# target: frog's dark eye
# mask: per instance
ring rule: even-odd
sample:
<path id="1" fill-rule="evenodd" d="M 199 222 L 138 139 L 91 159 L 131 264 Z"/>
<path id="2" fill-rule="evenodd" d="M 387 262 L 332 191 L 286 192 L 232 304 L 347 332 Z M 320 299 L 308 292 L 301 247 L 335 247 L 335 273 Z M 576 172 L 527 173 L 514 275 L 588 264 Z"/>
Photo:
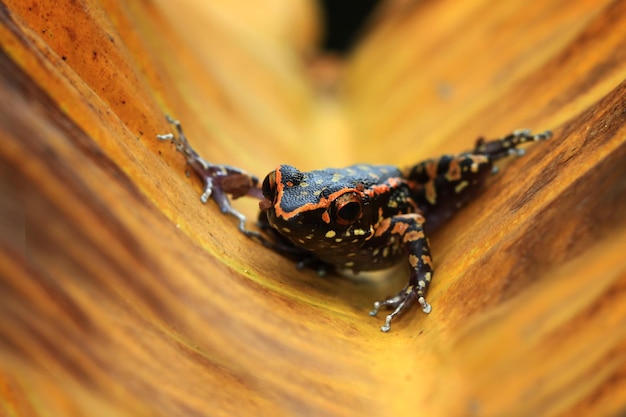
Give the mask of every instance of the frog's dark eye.
<path id="1" fill-rule="evenodd" d="M 351 192 L 343 194 L 336 199 L 334 203 L 337 223 L 344 225 L 350 225 L 360 218 L 362 210 L 362 203 L 361 198 L 357 193 Z"/>
<path id="2" fill-rule="evenodd" d="M 271 201 L 273 201 L 275 197 L 276 191 L 276 172 L 272 170 L 266 177 L 263 182 L 262 187 L 262 192 L 265 198 Z"/>

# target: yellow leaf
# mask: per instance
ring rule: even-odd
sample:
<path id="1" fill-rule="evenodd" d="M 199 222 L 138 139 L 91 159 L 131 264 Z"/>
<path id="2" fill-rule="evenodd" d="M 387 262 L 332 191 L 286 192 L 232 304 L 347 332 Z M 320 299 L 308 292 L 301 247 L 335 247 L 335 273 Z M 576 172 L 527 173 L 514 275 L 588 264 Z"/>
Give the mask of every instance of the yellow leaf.
<path id="1" fill-rule="evenodd" d="M 384 1 L 354 50 L 347 58 L 319 55 L 321 24 L 316 4 L 311 0 L 128 2 L 7 0 L 0 9 L 0 415 L 39 416 L 286 416 L 617 415 L 626 411 L 626 299 L 626 164 L 626 1 L 563 1 Z M 406 166 L 443 153 L 470 149 L 478 136 L 496 137 L 522 127 L 554 131 L 554 139 L 528 148 L 527 155 L 507 162 L 479 196 L 431 238 L 436 274 L 428 297 L 434 311 L 427 316 L 414 309 L 395 322 L 391 333 L 380 333 L 381 318 L 367 316 L 373 301 L 398 290 L 406 280 L 404 268 L 370 278 L 318 277 L 239 234 L 233 220 L 220 214 L 214 203 L 200 204 L 200 181 L 185 175 L 185 162 L 170 144 L 156 140 L 156 135 L 170 132 L 165 113 L 180 119 L 194 147 L 209 161 L 237 166 L 262 177 L 283 162 L 305 170 L 363 162 Z M 252 222 L 257 210 L 256 201 L 236 201 Z"/>

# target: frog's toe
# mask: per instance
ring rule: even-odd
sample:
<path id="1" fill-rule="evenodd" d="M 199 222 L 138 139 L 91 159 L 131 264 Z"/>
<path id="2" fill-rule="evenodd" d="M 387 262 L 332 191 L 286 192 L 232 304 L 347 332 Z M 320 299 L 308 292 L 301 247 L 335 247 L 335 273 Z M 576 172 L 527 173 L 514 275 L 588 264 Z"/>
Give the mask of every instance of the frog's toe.
<path id="1" fill-rule="evenodd" d="M 370 316 L 375 316 L 377 315 L 379 310 L 381 306 L 381 302 L 380 301 L 376 301 L 373 308 L 369 313 Z"/>
<path id="2" fill-rule="evenodd" d="M 422 311 L 426 314 L 429 314 L 432 310 L 432 306 L 427 302 L 423 296 L 418 298 L 418 302 L 421 306 L 422 307 Z"/>
<path id="3" fill-rule="evenodd" d="M 295 258 L 296 262 L 296 268 L 299 270 L 312 269 L 316 272 L 318 276 L 322 277 L 326 276 L 335 269 L 333 265 L 323 261 L 314 255 L 296 248 L 289 247 L 288 249 L 293 253 L 285 253 Z M 283 248 L 279 247 L 276 249 L 280 252 L 287 252 Z"/>
<path id="4" fill-rule="evenodd" d="M 427 314 L 432 311 L 432 306 L 426 301 L 424 297 L 417 292 L 414 287 L 407 287 L 395 296 L 374 303 L 374 308 L 368 313 L 372 316 L 376 316 L 378 312 L 381 308 L 392 309 L 394 310 L 386 316 L 384 325 L 380 327 L 382 332 L 388 332 L 391 328 L 391 323 L 394 318 L 405 311 L 416 300 L 420 305 L 423 312 Z"/>
<path id="5" fill-rule="evenodd" d="M 383 300 L 376 301 L 374 304 L 374 308 L 368 314 L 372 316 L 376 316 L 378 312 L 381 308 L 390 309 L 394 309 L 403 302 L 404 294 L 404 290 L 397 295 Z"/>

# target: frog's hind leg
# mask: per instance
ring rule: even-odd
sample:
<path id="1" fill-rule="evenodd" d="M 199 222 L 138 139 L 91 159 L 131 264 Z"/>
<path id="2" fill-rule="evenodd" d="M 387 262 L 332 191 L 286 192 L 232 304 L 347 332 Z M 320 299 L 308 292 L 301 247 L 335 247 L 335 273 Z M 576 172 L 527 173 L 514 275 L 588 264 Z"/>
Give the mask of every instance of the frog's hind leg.
<path id="1" fill-rule="evenodd" d="M 537 134 L 532 134 L 530 130 L 526 129 L 519 129 L 499 139 L 486 141 L 482 138 L 478 138 L 475 148 L 470 152 L 475 155 L 483 155 L 487 157 L 493 162 L 511 155 L 519 156 L 524 154 L 525 150 L 519 146 L 526 143 L 550 139 L 552 136 L 552 131 L 547 131 Z"/>
<path id="2" fill-rule="evenodd" d="M 494 172 L 494 162 L 511 155 L 521 155 L 524 150 L 517 147 L 525 143 L 549 139 L 552 134 L 548 131 L 538 134 L 532 134 L 527 130 L 518 130 L 499 139 L 488 141 L 478 139 L 475 148 L 471 151 L 455 155 L 444 155 L 440 157 L 426 160 L 406 170 L 404 174 L 411 185 L 411 196 L 428 220 L 428 228 L 431 233 L 446 221 L 463 206 L 475 196 L 490 174 Z"/>

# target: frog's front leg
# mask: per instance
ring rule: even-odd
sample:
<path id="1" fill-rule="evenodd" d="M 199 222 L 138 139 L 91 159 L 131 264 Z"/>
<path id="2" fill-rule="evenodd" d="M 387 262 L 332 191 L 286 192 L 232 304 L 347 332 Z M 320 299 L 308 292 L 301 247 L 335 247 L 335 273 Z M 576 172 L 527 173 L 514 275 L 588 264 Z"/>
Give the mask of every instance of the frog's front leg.
<path id="1" fill-rule="evenodd" d="M 264 242 L 264 245 L 279 254 L 295 262 L 297 270 L 306 269 L 313 269 L 320 276 L 325 276 L 336 268 L 330 263 L 322 261 L 311 251 L 298 247 L 291 242 L 287 237 L 280 233 L 270 225 L 266 212 L 260 210 L 257 225 L 262 232 L 270 237 L 271 241 Z"/>
<path id="2" fill-rule="evenodd" d="M 211 197 L 217 203 L 222 213 L 231 215 L 237 218 L 239 222 L 239 230 L 247 236 L 258 239 L 265 244 L 265 240 L 259 233 L 245 229 L 246 217 L 233 208 L 228 197 L 229 193 L 234 199 L 244 196 L 251 196 L 259 199 L 263 198 L 258 179 L 242 170 L 228 165 L 212 164 L 203 159 L 189 144 L 179 122 L 167 116 L 167 121 L 175 126 L 177 135 L 171 133 L 157 136 L 160 140 L 170 141 L 175 145 L 177 150 L 185 156 L 187 162 L 202 181 L 204 186 L 201 202 L 206 203 Z"/>
<path id="3" fill-rule="evenodd" d="M 401 313 L 415 301 L 420 304 L 424 313 L 430 313 L 432 307 L 424 298 L 432 279 L 433 273 L 432 260 L 428 241 L 424 231 L 424 218 L 419 212 L 394 216 L 378 227 L 377 234 L 389 234 L 390 242 L 392 235 L 396 234 L 400 239 L 401 247 L 405 248 L 408 253 L 409 270 L 410 274 L 408 284 L 395 296 L 374 303 L 374 308 L 369 315 L 375 316 L 382 307 L 394 310 L 386 317 L 385 324 L 380 328 L 384 332 L 389 332 L 392 319 Z"/>

